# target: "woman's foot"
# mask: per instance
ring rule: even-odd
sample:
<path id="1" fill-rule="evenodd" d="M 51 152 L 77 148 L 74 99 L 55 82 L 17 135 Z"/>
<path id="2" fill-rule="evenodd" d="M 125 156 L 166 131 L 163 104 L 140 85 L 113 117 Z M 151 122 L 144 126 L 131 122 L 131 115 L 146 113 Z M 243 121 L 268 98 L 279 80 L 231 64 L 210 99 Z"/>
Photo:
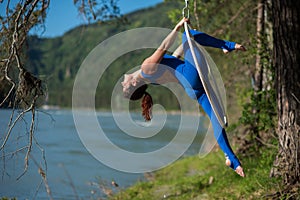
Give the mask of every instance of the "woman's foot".
<path id="1" fill-rule="evenodd" d="M 236 173 L 242 177 L 245 177 L 245 175 L 243 171 L 243 168 L 240 166 L 238 166 L 235 170 Z"/>
<path id="2" fill-rule="evenodd" d="M 222 49 L 224 54 L 228 54 L 230 52 L 226 49 Z"/>
<path id="3" fill-rule="evenodd" d="M 241 166 L 237 166 L 235 170 L 236 173 L 242 177 L 245 177 L 245 175 L 243 171 L 243 168 Z M 231 162 L 227 157 L 225 163 L 229 168 L 231 166 Z"/>
<path id="4" fill-rule="evenodd" d="M 235 50 L 247 51 L 246 50 L 246 49 L 243 45 L 236 43 L 235 46 Z"/>
<path id="5" fill-rule="evenodd" d="M 243 45 L 236 43 L 235 46 L 235 50 L 246 51 L 246 49 Z M 224 53 L 224 54 L 228 54 L 230 52 L 226 49 L 222 49 Z"/>

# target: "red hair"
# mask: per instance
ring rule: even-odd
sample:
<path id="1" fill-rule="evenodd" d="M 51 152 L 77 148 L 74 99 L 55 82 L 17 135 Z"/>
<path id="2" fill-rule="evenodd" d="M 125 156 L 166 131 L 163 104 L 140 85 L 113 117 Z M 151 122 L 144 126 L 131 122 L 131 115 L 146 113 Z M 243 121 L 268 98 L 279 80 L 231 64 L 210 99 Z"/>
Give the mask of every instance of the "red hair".
<path id="1" fill-rule="evenodd" d="M 144 96 L 141 103 L 142 111 L 142 115 L 146 121 L 150 121 L 151 120 L 152 112 L 153 101 L 151 95 L 147 92 L 145 90 Z"/>
<path id="2" fill-rule="evenodd" d="M 128 88 L 128 91 L 124 92 L 124 96 L 125 98 L 129 98 L 131 100 L 138 100 L 142 98 L 141 104 L 142 110 L 142 115 L 146 121 L 150 121 L 151 120 L 153 101 L 151 96 L 146 90 L 148 86 L 145 83 L 137 88 L 132 86 L 133 87 Z"/>

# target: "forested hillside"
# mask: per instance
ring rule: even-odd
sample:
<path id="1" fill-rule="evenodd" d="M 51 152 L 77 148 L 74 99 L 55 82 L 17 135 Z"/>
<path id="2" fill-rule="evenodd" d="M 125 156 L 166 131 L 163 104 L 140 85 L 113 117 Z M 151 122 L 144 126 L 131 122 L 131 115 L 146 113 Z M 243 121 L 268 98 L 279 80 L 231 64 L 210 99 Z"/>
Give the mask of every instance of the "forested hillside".
<path id="1" fill-rule="evenodd" d="M 28 65 L 32 73 L 40 76 L 46 82 L 48 89 L 48 104 L 63 106 L 71 106 L 71 97 L 74 78 L 82 62 L 89 52 L 100 43 L 111 36 L 126 30 L 138 27 L 173 27 L 168 16 L 168 12 L 177 6 L 173 3 L 168 4 L 162 4 L 156 7 L 138 11 L 126 16 L 127 22 L 113 21 L 105 23 L 96 23 L 78 27 L 65 33 L 62 37 L 43 39 L 33 36 L 29 38 Z M 109 92 L 113 86 L 112 81 L 120 78 L 121 74 L 129 70 L 133 66 L 137 66 L 141 60 L 151 53 L 151 51 L 137 52 L 130 55 L 126 55 L 116 61 L 104 77 L 102 81 L 105 83 L 105 90 L 100 91 L 97 95 L 107 97 L 111 96 Z M 110 98 L 99 98 L 96 106 L 104 108 L 109 106 L 110 102 Z"/>
<path id="2" fill-rule="evenodd" d="M 47 103 L 51 105 L 58 105 L 64 107 L 71 107 L 71 101 L 73 82 L 77 72 L 83 60 L 93 48 L 97 46 L 100 42 L 119 32 L 139 27 L 156 27 L 173 28 L 176 18 L 181 18 L 181 11 L 183 4 L 176 1 L 167 1 L 164 3 L 160 4 L 155 7 L 135 12 L 126 16 L 127 22 L 116 21 L 112 21 L 105 23 L 97 23 L 81 26 L 71 30 L 66 33 L 61 37 L 53 38 L 40 38 L 36 36 L 30 36 L 28 44 L 28 61 L 27 65 L 32 73 L 42 78 L 46 83 L 48 92 Z M 247 1 L 220 1 L 218 5 L 214 5 L 207 3 L 198 6 L 200 17 L 197 21 L 191 12 L 191 20 L 195 27 L 200 24 L 200 30 L 206 32 L 220 38 L 236 41 L 243 44 L 248 47 L 252 35 L 255 29 L 255 13 L 251 12 L 252 5 L 243 3 Z M 249 62 L 249 58 L 246 53 L 232 53 L 228 55 L 224 55 L 221 50 L 207 49 L 217 64 L 223 77 L 227 91 L 227 96 L 229 108 L 232 112 L 236 112 L 237 100 L 237 92 L 250 85 L 249 70 L 245 61 Z M 97 91 L 96 102 L 98 108 L 108 108 L 110 104 L 111 91 L 114 86 L 114 82 L 120 78 L 122 74 L 131 68 L 140 64 L 142 60 L 150 54 L 153 50 L 142 50 L 127 54 L 116 60 L 101 79 L 101 90 Z M 163 88 L 156 89 L 151 91 L 153 95 L 155 103 L 162 103 L 169 109 L 178 109 L 178 105 L 175 97 L 170 92 Z M 242 8 L 246 10 L 237 10 Z"/>

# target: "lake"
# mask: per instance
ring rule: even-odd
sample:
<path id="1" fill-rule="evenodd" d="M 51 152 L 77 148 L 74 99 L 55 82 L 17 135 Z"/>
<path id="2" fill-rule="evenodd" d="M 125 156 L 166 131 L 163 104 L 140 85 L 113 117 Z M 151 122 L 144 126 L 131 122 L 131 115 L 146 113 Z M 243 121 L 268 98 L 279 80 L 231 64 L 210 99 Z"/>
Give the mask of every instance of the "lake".
<path id="1" fill-rule="evenodd" d="M 24 158 L 26 150 L 22 149 L 28 142 L 29 135 L 28 131 L 30 127 L 30 114 L 26 114 L 15 127 L 4 149 L 1 153 L 0 168 L 1 175 L 0 188 L 0 197 L 15 197 L 19 199 L 49 199 L 44 184 L 41 184 L 42 179 L 38 171 L 38 165 L 47 170 L 47 180 L 53 199 L 90 199 L 98 197 L 105 197 L 103 191 L 99 188 L 99 184 L 112 189 L 116 192 L 129 186 L 139 181 L 145 180 L 144 173 L 131 173 L 119 171 L 107 166 L 101 162 L 93 155 L 86 148 L 77 132 L 71 110 L 39 110 L 36 115 L 36 123 L 35 134 L 33 140 L 33 145 L 27 172 L 18 180 L 16 180 L 22 173 L 24 169 Z M 97 112 L 96 116 L 104 131 L 112 142 L 121 148 L 125 148 L 129 151 L 136 152 L 145 152 L 154 151 L 170 143 L 175 136 L 181 120 L 181 115 L 177 114 L 168 114 L 163 127 L 157 135 L 147 138 L 136 138 L 124 133 L 116 123 L 112 114 L 108 112 Z M 200 121 L 197 135 L 183 156 L 198 154 L 203 136 L 206 131 L 203 124 L 204 118 Z M 8 120 L 11 114 L 11 110 L 2 109 L 0 112 L 0 142 L 3 143 L 7 129 Z M 91 138 L 100 152 L 107 152 L 108 157 L 111 150 L 95 138 Z M 142 124 L 142 121 L 139 113 L 133 113 L 131 117 Z M 188 135 L 191 128 L 188 125 L 183 127 L 183 131 Z M 128 163 L 127 157 L 122 157 L 119 161 L 124 164 Z M 187 117 L 190 121 L 194 121 L 199 117 L 191 115 Z M 111 181 L 118 183 L 119 187 L 114 189 L 111 185 Z M 89 127 L 89 120 L 84 123 Z M 82 111 L 85 115 L 89 111 Z"/>

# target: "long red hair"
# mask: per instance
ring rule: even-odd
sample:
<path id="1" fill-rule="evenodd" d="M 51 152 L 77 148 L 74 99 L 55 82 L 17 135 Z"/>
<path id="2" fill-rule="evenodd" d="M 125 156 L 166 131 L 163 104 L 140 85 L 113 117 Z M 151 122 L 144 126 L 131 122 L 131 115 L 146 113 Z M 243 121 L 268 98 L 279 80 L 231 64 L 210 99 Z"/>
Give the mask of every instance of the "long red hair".
<path id="1" fill-rule="evenodd" d="M 147 92 L 145 91 L 141 104 L 142 110 L 142 115 L 146 121 L 150 121 L 152 117 L 152 111 L 153 101 L 151 95 Z"/>
<path id="2" fill-rule="evenodd" d="M 142 115 L 146 121 L 150 121 L 152 116 L 152 111 L 153 101 L 151 95 L 145 90 L 149 87 L 145 84 L 142 85 L 138 87 L 134 87 L 132 86 L 125 92 L 124 93 L 124 97 L 134 101 L 142 98 L 141 105 L 142 111 Z"/>

